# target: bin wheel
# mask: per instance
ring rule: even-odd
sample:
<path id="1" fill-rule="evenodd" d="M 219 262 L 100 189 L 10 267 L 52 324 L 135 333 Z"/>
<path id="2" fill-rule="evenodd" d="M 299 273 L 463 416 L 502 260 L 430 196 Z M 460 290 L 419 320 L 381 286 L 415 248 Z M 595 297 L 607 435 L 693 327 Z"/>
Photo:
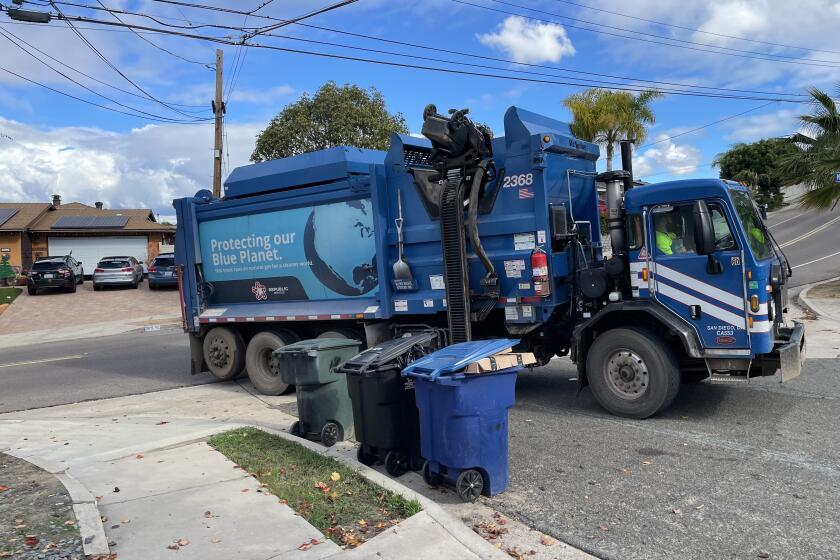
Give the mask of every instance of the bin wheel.
<path id="1" fill-rule="evenodd" d="M 425 461 L 422 468 L 422 472 L 423 480 L 431 487 L 435 487 L 440 486 L 441 478 L 439 473 L 432 473 L 431 470 L 429 461 Z"/>
<path id="2" fill-rule="evenodd" d="M 363 445 L 360 445 L 357 450 L 357 460 L 361 463 L 366 466 L 371 466 L 375 464 L 377 457 L 375 453 L 373 453 Z"/>
<path id="3" fill-rule="evenodd" d="M 387 473 L 394 477 L 400 477 L 408 471 L 410 466 L 410 457 L 403 451 L 394 449 L 388 452 L 385 457 L 385 466 Z"/>
<path id="4" fill-rule="evenodd" d="M 289 431 L 290 434 L 296 436 L 300 436 L 300 423 L 299 421 L 295 421 L 290 428 Z"/>
<path id="5" fill-rule="evenodd" d="M 459 497 L 465 502 L 475 502 L 481 494 L 484 488 L 484 479 L 482 475 L 478 470 L 472 469 L 468 469 L 461 472 L 456 480 L 455 489 Z"/>
<path id="6" fill-rule="evenodd" d="M 327 422 L 323 427 L 321 431 L 321 442 L 325 447 L 330 447 L 343 440 L 343 430 L 340 425 L 334 422 Z"/>

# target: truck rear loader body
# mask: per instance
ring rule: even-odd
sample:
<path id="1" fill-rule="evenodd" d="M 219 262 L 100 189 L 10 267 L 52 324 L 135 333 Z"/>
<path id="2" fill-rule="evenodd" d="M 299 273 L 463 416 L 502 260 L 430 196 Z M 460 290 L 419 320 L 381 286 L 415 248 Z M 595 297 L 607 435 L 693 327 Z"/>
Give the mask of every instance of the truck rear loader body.
<path id="1" fill-rule="evenodd" d="M 711 376 L 742 379 L 779 373 L 782 381 L 797 376 L 804 356 L 803 325 L 786 321 L 788 264 L 746 186 L 714 178 L 634 186 L 628 145 L 622 145 L 625 170 L 596 174 L 599 146 L 574 138 L 567 124 L 512 106 L 504 116 L 505 136 L 492 139 L 459 111 L 445 118 L 431 105 L 424 113 L 423 138 L 394 135 L 388 153 L 342 147 L 236 168 L 226 182 L 222 200 L 205 191 L 174 201 L 178 222 L 176 249 L 185 330 L 190 333 L 193 373 L 208 370 L 222 380 L 247 372 L 259 390 L 275 395 L 286 390 L 270 354 L 277 346 L 316 336 L 354 337 L 369 345 L 416 331 L 437 330 L 443 344 L 483 338 L 514 337 L 543 363 L 568 353 L 578 366 L 578 382 L 591 388 L 599 403 L 614 414 L 643 419 L 668 406 L 681 385 Z M 597 185 L 605 185 L 611 254 L 605 257 Z"/>

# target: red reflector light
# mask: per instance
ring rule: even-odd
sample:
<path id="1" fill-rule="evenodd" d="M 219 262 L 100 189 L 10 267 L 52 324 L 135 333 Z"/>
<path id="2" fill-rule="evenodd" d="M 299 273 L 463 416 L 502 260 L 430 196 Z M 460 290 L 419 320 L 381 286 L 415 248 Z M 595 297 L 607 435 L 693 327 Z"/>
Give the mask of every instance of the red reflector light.
<path id="1" fill-rule="evenodd" d="M 97 268 L 93 271 L 96 273 L 101 273 L 105 272 L 105 270 L 101 268 Z"/>
<path id="2" fill-rule="evenodd" d="M 123 272 L 131 272 L 132 270 L 132 268 L 128 267 L 120 269 Z"/>
<path id="3" fill-rule="evenodd" d="M 148 272 L 157 272 L 157 270 L 155 266 L 152 266 L 148 268 Z"/>

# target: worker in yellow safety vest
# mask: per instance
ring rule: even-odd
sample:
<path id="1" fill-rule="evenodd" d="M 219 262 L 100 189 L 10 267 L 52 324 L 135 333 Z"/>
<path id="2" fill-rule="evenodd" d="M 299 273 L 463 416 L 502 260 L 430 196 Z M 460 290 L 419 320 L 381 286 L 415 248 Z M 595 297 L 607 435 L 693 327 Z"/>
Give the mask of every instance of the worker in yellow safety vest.
<path id="1" fill-rule="evenodd" d="M 655 235 L 656 245 L 660 252 L 666 255 L 672 255 L 674 251 L 674 243 L 678 238 L 677 234 L 672 231 L 673 227 L 673 223 L 671 215 L 667 214 L 663 214 L 657 217 Z"/>

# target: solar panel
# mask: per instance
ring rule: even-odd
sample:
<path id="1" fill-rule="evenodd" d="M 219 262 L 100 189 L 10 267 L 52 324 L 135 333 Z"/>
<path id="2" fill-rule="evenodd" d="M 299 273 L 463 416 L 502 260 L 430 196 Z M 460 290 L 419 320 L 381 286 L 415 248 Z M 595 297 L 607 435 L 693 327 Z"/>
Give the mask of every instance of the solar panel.
<path id="1" fill-rule="evenodd" d="M 99 229 L 122 228 L 127 224 L 129 218 L 126 216 L 65 216 L 58 219 L 51 227 L 51 229 Z"/>
<path id="2" fill-rule="evenodd" d="M 19 209 L 13 208 L 0 208 L 0 227 L 5 223 L 17 213 Z"/>

